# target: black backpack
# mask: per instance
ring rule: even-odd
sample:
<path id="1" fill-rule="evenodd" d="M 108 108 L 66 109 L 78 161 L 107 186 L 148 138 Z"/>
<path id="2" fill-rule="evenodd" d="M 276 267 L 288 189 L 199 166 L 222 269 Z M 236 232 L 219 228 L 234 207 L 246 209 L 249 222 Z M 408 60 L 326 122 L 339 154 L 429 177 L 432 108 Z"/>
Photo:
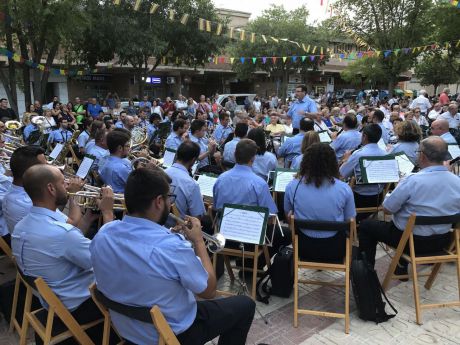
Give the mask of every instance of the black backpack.
<path id="1" fill-rule="evenodd" d="M 392 305 L 386 296 L 382 288 L 376 272 L 370 263 L 366 259 L 364 253 L 359 253 L 357 248 L 354 248 L 352 263 L 351 261 L 351 281 L 354 298 L 356 303 L 360 319 L 367 321 L 373 321 L 378 324 L 392 318 L 397 314 L 397 310 Z M 385 304 L 382 299 L 382 294 L 395 314 L 390 315 L 385 312 Z"/>
<path id="2" fill-rule="evenodd" d="M 257 300 L 262 302 L 268 305 L 270 295 L 273 295 L 286 298 L 290 297 L 293 289 L 294 277 L 294 271 L 293 248 L 282 246 L 272 258 L 271 266 L 264 273 L 257 283 L 256 289 L 257 295 Z M 271 287 L 267 286 L 269 281 L 271 281 Z M 262 290 L 266 295 L 262 295 L 260 290 Z"/>

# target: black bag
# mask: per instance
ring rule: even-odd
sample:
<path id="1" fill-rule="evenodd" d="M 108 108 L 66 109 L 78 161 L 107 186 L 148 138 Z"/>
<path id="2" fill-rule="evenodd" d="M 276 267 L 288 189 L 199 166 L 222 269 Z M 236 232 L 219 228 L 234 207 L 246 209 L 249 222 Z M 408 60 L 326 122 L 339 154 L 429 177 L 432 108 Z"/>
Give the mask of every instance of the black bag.
<path id="1" fill-rule="evenodd" d="M 354 298 L 356 303 L 360 319 L 367 321 L 374 321 L 378 324 L 392 318 L 397 314 L 397 310 L 392 305 L 386 296 L 382 288 L 376 272 L 370 263 L 366 259 L 364 253 L 358 253 L 357 248 L 354 248 L 353 258 L 351 264 L 351 281 Z M 390 315 L 385 312 L 385 304 L 382 299 L 382 295 L 383 295 L 388 304 L 396 314 Z"/>
<path id="2" fill-rule="evenodd" d="M 293 289 L 294 277 L 294 271 L 293 248 L 284 246 L 279 248 L 279 251 L 273 256 L 271 265 L 258 281 L 256 289 L 257 295 L 257 300 L 262 302 L 268 305 L 270 295 L 273 295 L 286 298 L 290 297 Z M 262 297 L 260 289 L 267 295 L 263 296 Z M 271 281 L 271 287 L 267 286 L 269 281 Z"/>
<path id="3" fill-rule="evenodd" d="M 457 144 L 459 144 L 460 146 L 460 130 L 455 128 L 450 128 L 449 130 L 450 132 L 457 142 Z"/>

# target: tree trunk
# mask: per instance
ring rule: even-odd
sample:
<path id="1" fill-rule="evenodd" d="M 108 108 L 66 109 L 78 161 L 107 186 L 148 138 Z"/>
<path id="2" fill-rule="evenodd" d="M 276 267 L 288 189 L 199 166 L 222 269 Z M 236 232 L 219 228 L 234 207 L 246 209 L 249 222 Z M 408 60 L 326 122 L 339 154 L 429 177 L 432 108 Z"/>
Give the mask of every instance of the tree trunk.
<path id="1" fill-rule="evenodd" d="M 437 94 L 437 90 L 439 86 L 439 84 L 433 84 L 434 88 L 434 96 L 438 95 Z"/>
<path id="2" fill-rule="evenodd" d="M 390 98 L 392 96 L 394 92 L 395 84 L 396 84 L 395 81 L 391 80 L 388 83 L 388 94 Z"/>
<path id="3" fill-rule="evenodd" d="M 287 68 L 285 67 L 284 66 L 282 72 L 281 91 L 281 96 L 283 100 L 284 103 L 288 96 L 287 93 L 287 89 L 289 76 L 289 72 Z"/>
<path id="4" fill-rule="evenodd" d="M 8 99 L 10 105 L 17 115 L 18 114 L 17 93 L 16 72 L 15 65 L 12 59 L 9 59 L 8 64 L 8 77 L 5 76 L 2 71 L 1 80 L 7 94 Z M 8 20 L 9 16 L 9 7 L 8 0 L 5 0 L 4 11 L 6 20 L 4 21 L 5 25 L 6 47 L 9 51 L 13 51 L 13 41 L 11 24 L 11 20 Z"/>
<path id="5" fill-rule="evenodd" d="M 142 69 L 142 65 L 141 64 L 138 68 L 137 66 L 137 74 L 136 72 L 138 79 L 138 96 L 139 100 L 142 100 L 144 92 L 144 90 L 145 80 L 142 80 L 144 73 Z"/>
<path id="6" fill-rule="evenodd" d="M 17 97 L 17 96 L 12 94 L 12 90 L 13 88 L 16 94 L 16 82 L 15 80 L 11 81 L 9 79 L 1 68 L 0 66 L 0 81 L 4 87 L 10 105 L 16 114 L 18 114 Z"/>

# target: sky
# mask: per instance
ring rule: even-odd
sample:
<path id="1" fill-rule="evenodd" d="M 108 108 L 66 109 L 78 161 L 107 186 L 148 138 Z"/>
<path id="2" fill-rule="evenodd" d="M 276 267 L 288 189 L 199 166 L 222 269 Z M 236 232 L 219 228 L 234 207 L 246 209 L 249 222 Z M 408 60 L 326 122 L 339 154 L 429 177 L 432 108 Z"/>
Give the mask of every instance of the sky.
<path id="1" fill-rule="evenodd" d="M 326 13 L 326 4 L 333 1 L 331 0 L 323 0 L 323 6 L 321 6 L 321 0 L 250 0 L 213 0 L 216 7 L 242 11 L 252 13 L 251 19 L 253 19 L 261 14 L 263 10 L 269 8 L 271 4 L 280 5 L 282 4 L 288 10 L 292 10 L 305 4 L 309 11 L 309 23 L 312 24 L 315 20 L 320 21 L 329 17 L 329 13 Z"/>

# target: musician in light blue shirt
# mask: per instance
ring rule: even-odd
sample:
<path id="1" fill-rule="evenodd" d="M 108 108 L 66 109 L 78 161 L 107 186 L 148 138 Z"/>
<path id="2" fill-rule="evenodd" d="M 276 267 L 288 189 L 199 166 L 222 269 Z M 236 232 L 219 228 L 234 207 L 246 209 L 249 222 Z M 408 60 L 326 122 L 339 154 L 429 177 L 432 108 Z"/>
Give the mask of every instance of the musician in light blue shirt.
<path id="1" fill-rule="evenodd" d="M 153 113 L 154 114 L 150 115 L 149 122 L 151 123 L 147 126 L 147 130 L 148 138 L 149 142 L 150 142 L 153 136 L 157 135 L 157 133 L 159 129 L 158 127 L 161 121 L 161 117 L 159 114 Z"/>
<path id="2" fill-rule="evenodd" d="M 89 142 L 90 138 L 90 134 L 93 121 L 93 117 L 88 117 L 83 120 L 83 130 L 77 138 L 78 146 L 80 153 L 83 154 L 86 152 L 85 149 L 87 143 Z"/>
<path id="3" fill-rule="evenodd" d="M 284 142 L 281 146 L 278 152 L 279 156 L 284 158 L 285 163 L 284 166 L 289 167 L 292 161 L 296 156 L 301 155 L 301 146 L 304 135 L 307 131 L 314 131 L 314 122 L 311 120 L 303 117 L 300 121 L 300 132 L 292 137 L 286 138 Z"/>
<path id="4" fill-rule="evenodd" d="M 411 214 L 432 217 L 454 215 L 460 213 L 460 179 L 449 171 L 442 165 L 448 152 L 447 145 L 440 137 L 433 136 L 423 140 L 420 144 L 420 149 L 418 153 L 418 163 L 421 169 L 418 173 L 412 174 L 400 181 L 395 189 L 383 202 L 384 212 L 392 215 L 392 222 L 382 222 L 366 220 L 361 223 L 359 233 L 360 250 L 366 252 L 366 257 L 373 265 L 375 256 L 377 243 L 383 242 L 396 247 L 399 241 Z M 419 254 L 438 252 L 449 245 L 451 241 L 450 224 L 443 225 L 416 225 L 413 230 L 415 251 Z M 407 261 L 401 260 L 400 265 L 396 270 L 396 274 L 407 274 Z"/>
<path id="5" fill-rule="evenodd" d="M 3 201 L 6 195 L 10 190 L 12 187 L 12 177 L 6 176 L 2 174 L 0 174 L 0 235 L 10 246 L 10 234 L 3 211 L 2 207 Z"/>
<path id="6" fill-rule="evenodd" d="M 253 128 L 248 134 L 248 139 L 252 140 L 256 143 L 258 147 L 258 151 L 256 155 L 255 159 L 252 165 L 252 171 L 265 180 L 267 180 L 268 175 L 270 171 L 274 171 L 277 166 L 277 158 L 273 153 L 266 151 L 266 141 L 265 134 L 262 128 Z"/>
<path id="7" fill-rule="evenodd" d="M 238 122 L 235 127 L 234 138 L 230 141 L 225 144 L 224 149 L 223 158 L 224 162 L 233 163 L 234 165 L 235 161 L 235 152 L 236 146 L 241 139 L 245 138 L 248 132 L 249 128 L 248 123 Z"/>
<path id="8" fill-rule="evenodd" d="M 345 183 L 339 180 L 338 166 L 334 151 L 327 143 L 315 143 L 308 147 L 304 154 L 299 173 L 296 178 L 287 185 L 284 200 L 284 210 L 288 218 L 293 213 L 295 218 L 301 220 L 336 221 L 347 221 L 356 216 L 355 204 L 351 188 Z M 336 231 L 316 231 L 305 229 L 300 229 L 306 236 L 299 236 L 299 249 L 301 257 L 306 257 L 314 259 L 342 259 L 345 254 L 345 235 Z M 318 165 L 318 161 L 323 162 Z"/>
<path id="9" fill-rule="evenodd" d="M 209 140 L 205 138 L 207 131 L 207 127 L 205 121 L 201 120 L 194 120 L 191 125 L 190 129 L 191 133 L 189 137 L 191 141 L 197 143 L 200 148 L 200 154 L 198 158 L 199 163 L 198 164 L 198 169 L 201 169 L 209 165 L 210 165 L 209 157 L 213 155 L 216 150 L 216 144 L 214 140 Z"/>
<path id="10" fill-rule="evenodd" d="M 55 167 L 44 164 L 37 164 L 28 169 L 24 175 L 24 188 L 34 203 L 28 215 L 17 224 L 12 235 L 12 250 L 19 268 L 24 274 L 33 277 L 42 277 L 64 305 L 72 312 L 90 319 L 85 322 L 100 318 L 100 313 L 91 298 L 88 288 L 94 281 L 89 249 L 90 240 L 84 237 L 82 231 L 71 224 L 66 223 L 66 217 L 55 209 L 66 206 L 68 199 L 67 192 L 63 174 Z M 99 205 L 105 223 L 113 219 L 113 191 L 104 189 L 103 198 Z M 42 306 L 47 307 L 46 303 L 42 300 Z"/>
<path id="11" fill-rule="evenodd" d="M 188 125 L 186 121 L 182 119 L 178 119 L 173 123 L 172 130 L 173 130 L 166 140 L 165 144 L 165 148 L 169 149 L 174 150 L 176 151 L 177 149 L 184 140 L 183 141 L 183 136 L 188 130 Z"/>
<path id="12" fill-rule="evenodd" d="M 382 131 L 382 133 L 381 137 L 386 145 L 389 143 L 390 137 L 390 133 L 383 123 L 383 121 L 385 117 L 384 113 L 379 109 L 376 109 L 372 114 L 372 122 L 379 125 Z"/>
<path id="13" fill-rule="evenodd" d="M 225 344 L 244 345 L 253 317 L 255 304 L 248 296 L 237 296 L 209 301 L 205 300 L 214 298 L 216 289 L 216 277 L 203 240 L 200 221 L 195 218 L 187 218 L 190 227 L 180 226 L 175 229 L 186 234 L 188 242 L 183 236 L 164 227 L 169 214 L 172 202 L 168 176 L 163 171 L 140 168 L 132 172 L 126 185 L 125 200 L 128 213 L 121 221 L 114 221 L 101 228 L 90 245 L 91 258 L 97 282 L 97 288 L 110 299 L 121 304 L 141 306 L 150 308 L 154 305 L 158 306 L 181 344 L 203 344 L 220 335 L 220 342 Z M 110 310 L 112 322 L 122 337 L 132 343 L 142 345 L 158 343 L 158 334 L 153 324 L 135 320 Z M 202 299 L 197 302 L 195 295 Z"/>
<path id="14" fill-rule="evenodd" d="M 457 144 L 456 140 L 450 132 L 449 129 L 449 122 L 443 119 L 439 119 L 434 121 L 431 123 L 431 134 L 436 136 L 440 136 L 447 144 Z"/>
<path id="15" fill-rule="evenodd" d="M 353 150 L 357 148 L 361 143 L 361 133 L 357 130 L 358 125 L 357 118 L 351 115 L 346 115 L 343 120 L 342 125 L 343 131 L 339 134 L 331 144 L 331 146 L 335 151 L 338 163 L 342 158 L 344 153 L 349 150 Z"/>
<path id="16" fill-rule="evenodd" d="M 188 216 L 199 217 L 206 213 L 200 189 L 198 183 L 190 176 L 189 172 L 193 165 L 194 165 L 200 154 L 200 149 L 198 144 L 190 141 L 187 141 L 180 145 L 176 153 L 176 161 L 171 167 L 165 170 L 165 171 L 172 180 L 171 186 L 176 196 L 175 201 L 175 205 L 182 218 L 188 215 Z"/>
<path id="17" fill-rule="evenodd" d="M 30 142 L 30 137 L 33 132 L 39 132 L 39 126 L 31 122 L 24 128 L 23 134 L 24 140 L 24 141 L 30 145 L 39 145 L 40 143 L 40 135 L 37 135 L 36 137 L 36 141 L 34 142 Z M 32 121 L 33 118 L 37 116 L 38 115 L 32 115 L 30 118 L 31 121 Z"/>
<path id="18" fill-rule="evenodd" d="M 94 157 L 94 161 L 91 169 L 98 173 L 99 173 L 100 168 L 104 165 L 106 160 L 110 155 L 107 144 L 106 135 L 107 137 L 107 132 L 104 127 L 94 132 L 95 140 L 95 145 L 86 153 Z"/>
<path id="19" fill-rule="evenodd" d="M 309 131 L 307 132 L 306 132 L 302 141 L 302 143 L 301 150 L 302 154 L 297 156 L 294 158 L 290 167 L 291 170 L 299 170 L 303 157 L 303 156 L 306 151 L 308 147 L 315 143 L 319 143 L 320 142 L 320 138 L 318 133 L 314 131 Z"/>
<path id="20" fill-rule="evenodd" d="M 226 112 L 222 112 L 219 116 L 219 124 L 216 128 L 213 134 L 214 139 L 218 145 L 222 145 L 225 141 L 227 138 L 233 131 L 232 127 L 229 125 L 230 117 Z"/>
<path id="21" fill-rule="evenodd" d="M 359 184 L 361 181 L 361 171 L 359 162 L 359 158 L 365 156 L 385 156 L 387 153 L 383 150 L 377 144 L 381 137 L 382 131 L 378 124 L 369 124 L 362 129 L 362 147 L 354 152 L 348 151 L 343 155 L 343 163 L 340 167 L 340 176 L 347 178 L 355 176 L 357 183 L 354 187 L 354 194 L 356 207 L 374 207 L 379 205 L 382 198 L 381 193 L 383 189 L 383 185 L 379 184 Z M 357 220 L 360 220 L 370 215 L 363 213 L 357 216 Z"/>
<path id="22" fill-rule="evenodd" d="M 318 111 L 316 102 L 310 98 L 307 94 L 307 88 L 304 84 L 296 87 L 295 92 L 296 98 L 297 100 L 292 104 L 287 113 L 288 117 L 292 118 L 292 123 L 294 130 L 293 134 L 297 134 L 301 129 L 300 122 L 305 116 L 310 117 L 312 120 Z"/>
<path id="23" fill-rule="evenodd" d="M 68 122 L 66 119 L 62 118 L 58 120 L 58 123 L 60 123 L 60 128 L 51 132 L 49 135 L 48 139 L 48 143 L 64 143 L 68 142 L 71 138 L 72 136 L 72 132 L 68 130 Z"/>
<path id="24" fill-rule="evenodd" d="M 219 176 L 213 188 L 213 202 L 215 210 L 222 209 L 224 204 L 228 203 L 254 206 L 267 207 L 272 215 L 277 213 L 277 208 L 270 193 L 268 185 L 265 180 L 255 174 L 251 168 L 258 150 L 257 144 L 253 141 L 249 139 L 242 139 L 236 146 L 235 154 L 236 164 L 233 168 Z"/>
<path id="25" fill-rule="evenodd" d="M 416 164 L 417 156 L 417 152 L 419 149 L 419 142 L 422 137 L 422 133 L 421 129 L 419 125 L 413 121 L 404 121 L 395 126 L 395 133 L 398 138 L 398 143 L 393 146 L 389 152 L 391 154 L 395 154 L 401 152 L 405 153 L 411 161 L 412 163 Z"/>
<path id="26" fill-rule="evenodd" d="M 132 169 L 130 162 L 124 158 L 128 157 L 130 149 L 130 137 L 128 133 L 119 130 L 115 130 L 107 134 L 106 139 L 108 148 L 110 152 L 110 156 L 105 159 L 105 163 L 99 170 L 100 176 L 104 184 L 111 186 L 115 193 L 123 193 L 128 176 Z"/>

